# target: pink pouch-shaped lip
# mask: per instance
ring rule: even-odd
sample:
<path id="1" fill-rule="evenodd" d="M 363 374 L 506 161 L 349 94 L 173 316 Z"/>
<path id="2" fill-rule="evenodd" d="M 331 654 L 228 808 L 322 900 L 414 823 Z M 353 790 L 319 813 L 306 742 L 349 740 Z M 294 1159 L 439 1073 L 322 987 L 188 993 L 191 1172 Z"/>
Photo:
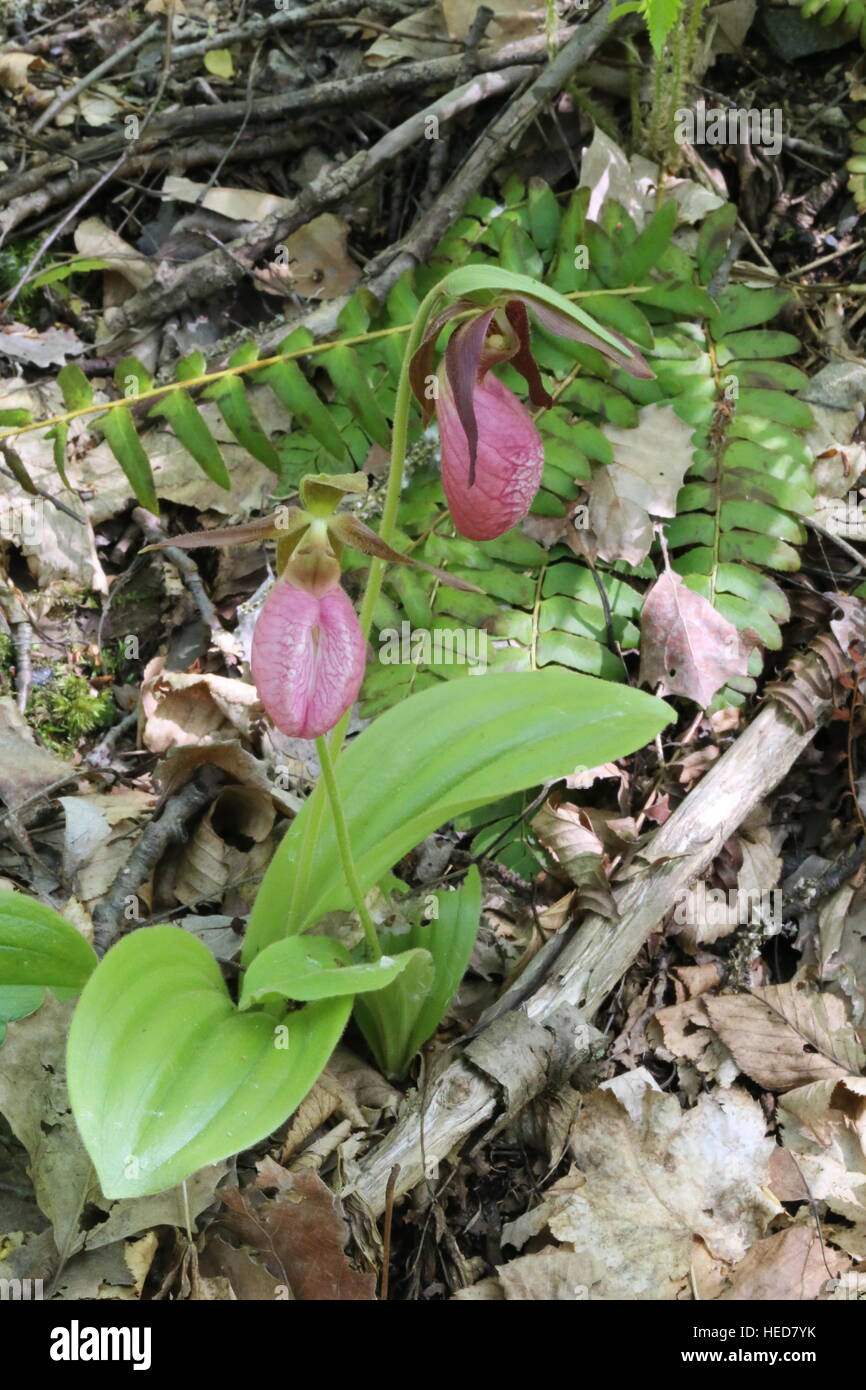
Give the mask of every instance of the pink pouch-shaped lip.
<path id="1" fill-rule="evenodd" d="M 339 584 L 317 598 L 284 578 L 276 581 L 262 608 L 254 630 L 251 657 L 252 676 L 265 709 L 276 727 L 289 736 L 313 739 L 332 729 L 357 697 L 364 673 L 366 648 L 353 605 Z"/>
<path id="2" fill-rule="evenodd" d="M 470 446 L 454 400 L 446 372 L 439 369 L 439 395 L 436 408 L 441 444 L 441 467 L 444 490 L 454 524 L 460 534 L 474 540 L 494 539 L 526 517 L 541 481 L 544 458 L 542 440 L 526 408 L 508 388 L 488 372 L 474 386 L 473 401 L 477 432 L 474 483 L 470 484 Z"/>

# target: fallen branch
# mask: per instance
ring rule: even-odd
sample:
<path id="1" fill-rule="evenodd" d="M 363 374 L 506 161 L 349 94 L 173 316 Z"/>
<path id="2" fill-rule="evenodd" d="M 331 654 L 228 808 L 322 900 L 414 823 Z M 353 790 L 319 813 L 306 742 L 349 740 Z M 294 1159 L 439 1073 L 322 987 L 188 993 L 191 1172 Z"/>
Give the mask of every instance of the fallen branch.
<path id="1" fill-rule="evenodd" d="M 223 632 L 223 626 L 207 593 L 197 566 L 189 554 L 175 546 L 162 544 L 161 555 L 177 569 L 193 599 L 202 622 L 211 629 L 212 635 Z M 135 507 L 131 517 L 141 529 L 149 543 L 165 543 L 168 538 L 158 518 L 143 507 Z"/>
<path id="2" fill-rule="evenodd" d="M 276 244 L 323 211 L 341 201 L 363 185 L 399 153 L 423 139 L 429 118 L 445 121 L 488 98 L 512 90 L 532 69 L 514 67 L 476 77 L 407 119 L 366 150 L 361 150 L 344 164 L 315 178 L 292 202 L 291 210 L 266 217 L 249 235 L 232 240 L 222 249 L 206 254 L 181 267 L 169 285 L 153 283 L 130 298 L 117 312 L 117 330 L 110 344 L 116 344 L 130 329 L 156 321 L 198 298 L 209 297 L 231 288 L 243 276 L 244 268 L 267 254 L 273 255 Z"/>
<path id="3" fill-rule="evenodd" d="M 211 164 L 216 157 L 230 163 L 255 161 L 305 148 L 308 143 L 298 130 L 283 129 L 266 134 L 246 135 L 233 146 L 231 141 L 223 145 L 211 139 L 175 148 L 168 146 L 161 148 L 157 140 L 143 141 L 142 145 L 155 147 L 130 158 L 124 167 L 122 177 L 127 180 L 140 180 L 165 169 L 177 174 L 194 167 Z M 0 214 L 0 240 L 14 228 L 54 206 L 78 196 L 94 186 L 100 169 L 77 165 L 73 159 L 65 157 L 52 163 L 53 174 L 48 178 L 45 164 L 31 171 L 43 177 L 20 181 L 27 184 Z"/>
<path id="4" fill-rule="evenodd" d="M 225 779 L 224 770 L 209 764 L 201 768 L 181 790 L 167 802 L 159 815 L 150 821 L 108 893 L 95 905 L 92 915 L 94 926 L 94 947 L 101 956 L 120 933 L 128 898 L 135 896 L 142 883 L 146 881 L 166 850 L 184 839 L 187 822 L 212 801 Z"/>
<path id="5" fill-rule="evenodd" d="M 261 41 L 282 30 L 305 27 L 312 22 L 332 22 L 338 25 L 341 18 L 358 12 L 361 7 L 360 0 L 320 0 L 320 3 L 288 9 L 278 10 L 269 16 L 255 15 L 249 20 L 233 29 L 215 32 L 200 40 L 176 45 L 175 52 L 176 61 L 202 55 L 214 49 L 249 41 Z M 418 6 L 400 3 L 396 0 L 375 0 L 370 9 L 398 19 L 413 12 Z"/>
<path id="6" fill-rule="evenodd" d="M 400 1118 L 380 1145 L 365 1156 L 342 1194 L 358 1198 L 376 1218 L 382 1213 L 389 1174 L 399 1164 L 398 1195 L 411 1190 L 482 1126 L 504 1122 L 519 1110 L 527 1089 L 518 1083 L 522 1048 L 513 1049 L 513 1039 L 527 1038 L 527 1027 L 562 1033 L 563 1008 L 582 1021 L 574 1027 L 577 1061 L 590 1050 L 582 1030 L 636 958 L 648 935 L 657 930 L 689 885 L 706 872 L 721 849 L 749 813 L 777 785 L 812 739 L 833 708 L 833 678 L 845 668 L 843 659 L 828 639 L 819 639 L 783 688 L 787 698 L 774 697 L 643 848 L 636 874 L 614 890 L 618 921 L 590 913 L 576 929 L 568 926 L 531 962 L 528 987 L 527 972 L 490 1012 L 486 1028 L 473 1041 L 445 1054 L 422 1099 L 415 1092 L 407 1098 Z M 812 725 L 806 729 L 789 713 L 793 704 Z M 494 1038 L 495 1048 L 485 1045 L 480 1065 L 478 1044 Z M 491 1063 L 496 1057 L 512 1061 Z"/>
<path id="7" fill-rule="evenodd" d="M 416 221 L 403 241 L 387 249 L 368 264 L 361 283 L 380 303 L 384 301 L 402 274 L 424 262 L 485 180 L 493 173 L 506 151 L 571 76 L 577 67 L 586 62 L 612 31 L 607 18 L 609 4 L 583 25 L 547 68 L 495 118 L 462 165 L 429 208 Z M 286 318 L 254 335 L 264 356 L 273 351 L 292 328 L 302 323 L 316 340 L 334 333 L 340 313 L 349 296 L 328 302 L 305 315 Z M 208 365 L 211 370 L 226 366 L 230 352 L 237 342 L 223 342 Z M 437 111 L 438 103 L 415 120 Z M 528 78 L 533 69 L 521 69 Z M 628 29 L 628 20 L 623 22 L 623 33 Z"/>

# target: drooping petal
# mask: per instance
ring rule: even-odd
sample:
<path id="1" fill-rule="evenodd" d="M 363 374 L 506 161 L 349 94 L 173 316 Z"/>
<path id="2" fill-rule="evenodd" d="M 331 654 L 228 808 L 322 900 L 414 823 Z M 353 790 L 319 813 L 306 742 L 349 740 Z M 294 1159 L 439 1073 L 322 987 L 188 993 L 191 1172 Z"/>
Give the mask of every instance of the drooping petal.
<path id="1" fill-rule="evenodd" d="M 469 446 L 469 483 L 474 484 L 478 436 L 478 425 L 476 420 L 474 390 L 479 376 L 486 335 L 495 311 L 491 309 L 472 318 L 453 333 L 443 356 L 451 398 Z"/>
<path id="2" fill-rule="evenodd" d="M 619 351 L 598 335 L 587 329 L 559 310 L 529 295 L 517 295 L 513 302 L 521 302 L 532 311 L 540 324 L 552 334 L 586 344 L 594 348 L 629 374 L 640 379 L 652 379 L 656 376 L 653 370 L 633 344 L 621 334 L 605 326 L 604 331 L 622 344 L 623 351 Z"/>
<path id="3" fill-rule="evenodd" d="M 505 304 L 505 312 L 509 323 L 518 340 L 518 346 L 511 356 L 511 364 L 526 380 L 529 390 L 530 402 L 537 408 L 550 408 L 553 404 L 553 399 L 543 385 L 539 369 L 532 354 L 527 309 L 522 301 L 514 299 Z"/>
<path id="4" fill-rule="evenodd" d="M 329 731 L 357 698 L 365 668 L 365 644 L 353 605 L 340 585 L 317 597 L 282 578 L 275 583 L 260 612 L 253 635 L 251 658 L 252 676 L 265 709 L 278 729 L 290 736 L 312 739 Z"/>
<path id="5" fill-rule="evenodd" d="M 475 480 L 471 482 L 471 450 L 445 373 L 440 366 L 437 414 L 440 431 L 443 485 L 455 528 L 465 537 L 476 540 L 493 539 L 511 528 L 527 514 L 542 477 L 543 445 L 535 425 L 522 403 L 490 372 L 474 384 L 473 403 L 477 429 Z"/>

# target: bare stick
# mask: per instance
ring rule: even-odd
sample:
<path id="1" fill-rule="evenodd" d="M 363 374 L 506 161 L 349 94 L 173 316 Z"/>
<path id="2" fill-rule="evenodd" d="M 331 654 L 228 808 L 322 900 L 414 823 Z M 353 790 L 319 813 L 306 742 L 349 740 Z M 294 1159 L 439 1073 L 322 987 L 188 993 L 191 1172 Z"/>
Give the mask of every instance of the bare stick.
<path id="1" fill-rule="evenodd" d="M 292 202 L 291 210 L 266 217 L 250 235 L 227 243 L 228 257 L 220 251 L 210 252 L 181 268 L 170 286 L 151 285 L 130 298 L 117 313 L 119 326 L 115 338 L 121 337 L 124 331 L 174 312 L 192 300 L 229 288 L 241 278 L 242 270 L 236 258 L 248 264 L 270 252 L 283 239 L 323 210 L 337 203 L 366 182 L 401 151 L 423 138 L 428 119 L 432 116 L 444 121 L 494 95 L 507 92 L 533 70 L 519 67 L 480 75 L 406 120 L 370 148 L 362 150 L 345 163 L 313 180 Z"/>
<path id="2" fill-rule="evenodd" d="M 94 926 L 94 947 L 100 955 L 110 946 L 120 930 L 127 899 L 134 897 L 141 884 L 147 879 L 166 850 L 183 839 L 189 819 L 208 805 L 226 778 L 223 770 L 212 765 L 201 767 L 194 777 L 167 803 L 158 817 L 151 820 L 107 895 L 95 905 L 92 915 Z"/>
<path id="3" fill-rule="evenodd" d="M 117 49 L 99 64 L 88 72 L 72 87 L 65 92 L 61 92 L 32 125 L 31 134 L 37 134 L 47 126 L 54 118 L 80 95 L 114 68 L 122 61 L 138 51 L 159 33 L 161 26 L 159 21 L 154 21 L 133 40 Z"/>
<path id="4" fill-rule="evenodd" d="M 159 553 L 177 569 L 192 596 L 201 619 L 214 632 L 222 631 L 222 624 L 205 590 L 203 581 L 195 563 L 189 555 L 178 547 L 162 544 Z M 144 508 L 136 507 L 132 513 L 132 518 L 142 530 L 150 542 L 164 542 L 168 539 L 158 519 Z"/>

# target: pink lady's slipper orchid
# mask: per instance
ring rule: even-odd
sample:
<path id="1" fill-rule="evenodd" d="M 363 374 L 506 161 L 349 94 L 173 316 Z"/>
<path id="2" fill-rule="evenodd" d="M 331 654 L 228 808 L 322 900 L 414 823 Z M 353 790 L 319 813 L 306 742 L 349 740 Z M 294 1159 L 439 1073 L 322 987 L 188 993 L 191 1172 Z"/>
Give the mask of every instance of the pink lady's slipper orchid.
<path id="1" fill-rule="evenodd" d="M 456 530 L 471 540 L 489 540 L 502 534 L 526 517 L 541 480 L 544 460 L 542 440 L 529 414 L 517 397 L 490 372 L 476 381 L 473 394 L 473 409 L 478 432 L 475 460 L 475 483 L 471 481 L 473 462 L 470 447 L 446 371 L 440 369 L 436 412 L 440 431 L 442 480 L 447 502 Z"/>
<path id="2" fill-rule="evenodd" d="M 251 674 L 265 709 L 276 727 L 289 736 L 312 739 L 329 731 L 356 700 L 365 670 L 365 644 L 352 601 L 338 583 L 316 596 L 285 577 L 278 580 L 265 601 L 255 626 L 251 654 Z"/>
<path id="3" fill-rule="evenodd" d="M 435 378 L 435 409 L 440 432 L 442 480 L 448 506 L 457 532 L 472 540 L 490 540 L 504 533 L 526 516 L 541 482 L 544 459 L 542 440 L 526 407 L 489 369 L 497 363 L 508 361 L 527 381 L 531 404 L 539 409 L 553 405 L 530 349 L 528 307 L 547 331 L 591 345 L 633 376 L 648 378 L 654 375 L 646 362 L 626 340 L 614 334 L 624 347 L 621 352 L 562 312 L 529 295 L 518 295 L 488 309 L 478 309 L 453 331 Z M 431 412 L 428 386 L 435 342 L 446 321 L 474 306 L 459 300 L 432 321 L 413 360 L 409 374 L 415 394 L 425 408 L 425 424 Z"/>
<path id="4" fill-rule="evenodd" d="M 241 525 L 174 537 L 144 549 L 161 549 L 168 545 L 188 549 L 276 539 L 278 577 L 259 614 L 253 634 L 251 657 L 252 677 L 265 710 L 277 728 L 289 736 L 312 739 L 323 735 L 336 725 L 358 696 L 365 669 L 366 644 L 353 604 L 340 585 L 340 555 L 345 545 L 381 559 L 412 566 L 434 574 L 442 584 L 470 592 L 480 592 L 473 584 L 392 549 L 358 517 L 336 513 L 342 499 L 364 492 L 368 483 L 363 474 L 337 475 L 320 474 L 303 477 L 299 489 L 304 508 L 282 506 L 276 514 Z"/>

